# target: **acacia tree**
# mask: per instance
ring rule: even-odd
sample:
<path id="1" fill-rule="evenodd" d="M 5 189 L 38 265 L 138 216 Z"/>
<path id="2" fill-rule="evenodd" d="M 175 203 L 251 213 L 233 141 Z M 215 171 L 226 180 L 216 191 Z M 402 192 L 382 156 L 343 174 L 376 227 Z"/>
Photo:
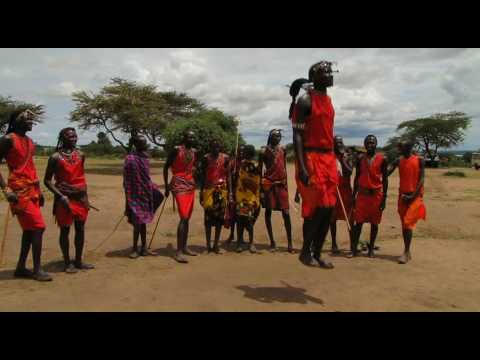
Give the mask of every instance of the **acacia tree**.
<path id="1" fill-rule="evenodd" d="M 0 95 L 0 132 L 5 132 L 8 125 L 9 118 L 12 113 L 16 111 L 23 111 L 29 109 L 37 114 L 36 122 L 41 122 L 45 114 L 45 109 L 44 105 L 37 105 L 28 103 L 22 101 L 14 100 L 10 97 L 4 97 Z"/>
<path id="2" fill-rule="evenodd" d="M 121 139 L 120 133 L 130 136 L 137 134 L 143 134 L 152 142 L 159 146 L 163 146 L 163 132 L 169 123 L 180 117 L 188 117 L 204 107 L 201 103 L 183 93 L 169 92 L 161 92 L 153 85 L 146 85 L 118 78 L 113 78 L 110 83 L 102 88 L 97 94 L 81 91 L 71 94 L 76 105 L 70 116 L 72 122 L 78 123 L 81 129 L 97 129 L 105 132 L 126 151 L 130 150 L 131 144 Z"/>
<path id="3" fill-rule="evenodd" d="M 428 117 L 402 122 L 397 128 L 398 136 L 389 140 L 392 146 L 399 141 L 407 139 L 413 141 L 417 144 L 417 150 L 430 160 L 434 160 L 438 154 L 440 148 L 446 149 L 461 144 L 464 140 L 466 131 L 471 123 L 471 119 L 466 113 L 454 111 L 452 112 L 435 114 Z"/>

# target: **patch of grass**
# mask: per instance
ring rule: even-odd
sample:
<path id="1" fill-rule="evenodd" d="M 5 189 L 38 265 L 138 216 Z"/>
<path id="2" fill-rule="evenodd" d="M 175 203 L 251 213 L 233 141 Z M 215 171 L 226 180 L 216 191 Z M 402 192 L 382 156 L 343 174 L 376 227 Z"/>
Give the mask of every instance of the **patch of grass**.
<path id="1" fill-rule="evenodd" d="M 464 178 L 466 175 L 463 171 L 459 171 L 457 170 L 455 171 L 449 171 L 444 173 L 443 176 L 460 177 Z"/>

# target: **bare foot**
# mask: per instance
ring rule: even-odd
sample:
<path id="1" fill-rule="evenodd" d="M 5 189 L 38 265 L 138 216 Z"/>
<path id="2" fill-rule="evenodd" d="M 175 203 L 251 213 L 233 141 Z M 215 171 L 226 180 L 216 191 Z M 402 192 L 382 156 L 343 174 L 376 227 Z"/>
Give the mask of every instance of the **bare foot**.
<path id="1" fill-rule="evenodd" d="M 320 258 L 321 257 L 315 257 L 315 259 L 318 263 L 321 268 L 328 269 L 333 269 L 334 267 L 333 262 L 332 264 L 329 260 Z"/>
<path id="2" fill-rule="evenodd" d="M 73 274 L 78 272 L 78 270 L 76 269 L 72 263 L 69 263 L 71 264 L 65 266 L 64 272 L 68 274 Z"/>
<path id="3" fill-rule="evenodd" d="M 398 259 L 398 263 L 401 264 L 406 264 L 411 260 L 411 256 L 410 253 L 405 253 Z"/>
<path id="4" fill-rule="evenodd" d="M 188 256 L 197 256 L 197 254 L 191 251 L 186 247 L 185 247 L 182 252 L 184 252 L 182 253 Z"/>
<path id="5" fill-rule="evenodd" d="M 255 254 L 253 253 L 258 253 L 258 252 L 254 244 L 250 244 L 252 245 L 249 245 L 249 249 L 250 253 Z"/>
<path id="6" fill-rule="evenodd" d="M 180 263 L 188 263 L 188 260 L 184 257 L 182 253 L 178 252 L 177 252 L 174 257 L 175 260 Z"/>

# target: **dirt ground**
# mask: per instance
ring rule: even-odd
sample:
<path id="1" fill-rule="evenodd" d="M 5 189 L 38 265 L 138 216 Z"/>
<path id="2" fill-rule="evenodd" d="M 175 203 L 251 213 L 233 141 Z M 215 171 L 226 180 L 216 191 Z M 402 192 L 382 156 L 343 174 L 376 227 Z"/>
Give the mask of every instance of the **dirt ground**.
<path id="1" fill-rule="evenodd" d="M 281 251 L 273 254 L 267 251 L 268 242 L 262 213 L 255 227 L 255 239 L 261 254 L 226 252 L 222 255 L 206 255 L 203 228 L 203 212 L 197 201 L 191 222 L 189 243 L 193 250 L 202 253 L 186 265 L 177 263 L 171 258 L 175 244 L 177 219 L 170 197 L 152 247 L 159 252 L 159 257 L 148 257 L 132 260 L 127 257 L 131 244 L 131 227 L 124 220 L 115 235 L 95 253 L 91 251 L 108 235 L 122 215 L 124 206 L 120 160 L 87 160 L 87 176 L 92 204 L 102 211 L 91 211 L 87 226 L 87 261 L 95 264 L 97 269 L 70 275 L 62 272 L 61 253 L 58 244 L 58 230 L 51 215 L 53 197 L 49 196 L 43 212 L 48 226 L 45 234 L 43 260 L 45 269 L 53 274 L 54 282 L 46 283 L 16 279 L 12 276 L 18 255 L 21 232 L 16 219 L 10 221 L 3 265 L 0 269 L 0 311 L 370 311 L 480 311 L 480 240 L 479 236 L 480 172 L 466 169 L 467 178 L 443 177 L 444 169 L 427 170 L 426 190 L 427 222 L 421 222 L 414 234 L 412 262 L 406 265 L 397 264 L 396 259 L 403 249 L 399 220 L 396 211 L 398 174 L 391 175 L 388 203 L 377 241 L 380 248 L 374 260 L 364 256 L 351 260 L 343 255 L 332 257 L 336 269 L 328 270 L 306 267 L 300 264 L 297 256 L 285 252 L 286 240 L 280 213 L 273 213 L 274 231 Z M 295 249 L 301 246 L 301 214 L 291 208 Z M 340 223 L 338 230 L 340 247 L 346 251 L 349 247 L 345 223 Z M 153 176 L 156 183 L 163 184 L 160 162 L 153 162 Z M 6 201 L 0 201 L 0 234 L 3 234 Z M 38 174 L 43 177 L 46 159 L 37 159 Z M 293 205 L 294 181 L 290 177 L 291 200 Z M 362 235 L 362 239 L 368 239 L 368 226 Z M 229 230 L 223 230 L 222 240 L 227 238 Z M 1 173 L 6 174 L 5 166 L 0 166 Z M 330 249 L 330 237 L 325 248 Z"/>

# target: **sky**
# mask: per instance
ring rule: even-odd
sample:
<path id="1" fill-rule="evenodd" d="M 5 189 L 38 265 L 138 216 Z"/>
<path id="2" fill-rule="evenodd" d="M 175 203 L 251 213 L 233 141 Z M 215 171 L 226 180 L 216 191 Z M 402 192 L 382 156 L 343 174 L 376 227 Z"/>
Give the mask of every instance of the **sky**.
<path id="1" fill-rule="evenodd" d="M 69 125 L 69 113 L 74 107 L 70 94 L 77 90 L 97 91 L 115 77 L 156 85 L 161 91 L 172 90 L 184 92 L 211 107 L 215 107 L 239 119 L 241 133 L 248 142 L 258 146 L 265 145 L 269 129 L 283 128 L 284 143 L 291 142 L 292 134 L 288 113 L 291 100 L 286 86 L 299 77 L 307 78 L 309 66 L 321 60 L 336 61 L 339 72 L 335 74 L 335 86 L 329 89 L 336 112 L 335 133 L 344 137 L 346 145 L 361 144 L 366 135 L 375 133 L 381 146 L 393 135 L 399 123 L 440 112 L 463 111 L 472 117 L 472 126 L 468 131 L 464 144 L 458 149 L 475 150 L 480 148 L 480 49 L 415 48 L 388 49 L 358 48 L 298 49 L 276 48 L 207 49 L 135 48 L 27 49 L 19 48 L 11 49 L 1 48 L 0 53 L 0 94 L 14 99 L 47 106 L 45 122 L 37 126 L 31 134 L 33 140 L 42 145 L 54 145 L 60 129 Z M 96 138 L 96 131 L 79 131 L 79 144 L 86 144 Z"/>

